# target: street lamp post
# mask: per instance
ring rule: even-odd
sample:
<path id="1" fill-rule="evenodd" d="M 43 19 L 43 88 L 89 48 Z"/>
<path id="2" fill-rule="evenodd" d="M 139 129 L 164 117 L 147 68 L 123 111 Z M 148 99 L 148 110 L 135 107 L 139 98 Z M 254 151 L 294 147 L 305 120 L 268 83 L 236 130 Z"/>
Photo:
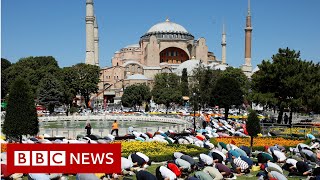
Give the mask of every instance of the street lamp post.
<path id="1" fill-rule="evenodd" d="M 195 115 L 195 99 L 196 93 L 193 93 L 193 103 L 194 115 L 193 119 L 194 123 L 193 121 L 194 128 L 194 132 L 196 132 L 196 123 L 195 118 L 196 120 Z"/>

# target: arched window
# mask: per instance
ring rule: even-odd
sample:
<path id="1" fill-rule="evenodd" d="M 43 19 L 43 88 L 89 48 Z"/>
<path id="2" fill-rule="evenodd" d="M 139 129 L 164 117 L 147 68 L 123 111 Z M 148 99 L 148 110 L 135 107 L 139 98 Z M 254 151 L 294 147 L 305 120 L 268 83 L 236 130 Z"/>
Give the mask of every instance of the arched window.
<path id="1" fill-rule="evenodd" d="M 163 50 L 159 53 L 160 57 L 159 60 L 161 63 L 166 62 L 170 64 L 171 63 L 175 64 L 179 64 L 187 60 L 188 60 L 189 57 L 187 53 L 182 49 L 175 47 L 170 47 Z"/>

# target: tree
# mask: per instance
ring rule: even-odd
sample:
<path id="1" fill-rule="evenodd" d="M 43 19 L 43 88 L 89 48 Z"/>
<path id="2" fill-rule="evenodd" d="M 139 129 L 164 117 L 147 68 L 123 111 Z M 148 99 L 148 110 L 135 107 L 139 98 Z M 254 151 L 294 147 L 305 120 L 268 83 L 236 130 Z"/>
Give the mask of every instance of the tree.
<path id="1" fill-rule="evenodd" d="M 1 71 L 3 71 L 11 66 L 11 62 L 8 60 L 4 58 L 1 58 Z"/>
<path id="2" fill-rule="evenodd" d="M 82 96 L 84 97 L 85 103 L 87 107 L 89 107 L 90 95 L 94 93 L 97 93 L 98 89 L 99 77 L 100 70 L 98 66 L 88 64 L 80 63 L 71 67 L 71 73 L 69 78 L 72 83 L 73 89 Z"/>
<path id="3" fill-rule="evenodd" d="M 256 111 L 252 110 L 250 110 L 249 113 L 246 125 L 246 128 L 248 133 L 251 138 L 250 144 L 251 146 L 251 150 L 252 152 L 253 142 L 253 138 L 257 136 L 257 134 L 259 134 L 261 132 L 260 121 L 257 115 Z"/>
<path id="4" fill-rule="evenodd" d="M 196 95 L 196 99 L 191 101 L 192 102 L 199 103 L 200 105 L 199 111 L 201 107 L 205 108 L 209 105 L 211 106 L 215 104 L 212 100 L 213 99 L 212 95 L 212 91 L 214 87 L 214 85 L 216 81 L 221 75 L 221 71 L 219 70 L 213 70 L 208 67 L 206 68 L 201 64 L 199 64 L 197 69 L 196 67 L 193 72 L 192 92 L 197 94 Z M 197 107 L 195 108 L 198 109 L 197 105 L 193 107 Z"/>
<path id="5" fill-rule="evenodd" d="M 8 85 L 8 87 L 10 87 L 17 77 L 21 77 L 28 81 L 33 94 L 36 95 L 37 89 L 40 81 L 49 74 L 54 75 L 58 73 L 60 69 L 57 62 L 54 57 L 50 56 L 44 56 L 32 57 L 22 58 L 16 63 L 12 65 L 8 68 L 3 71 L 2 74 L 6 78 Z"/>
<path id="6" fill-rule="evenodd" d="M 180 85 L 181 89 L 181 92 L 182 96 L 189 96 L 189 88 L 188 77 L 187 70 L 185 67 L 182 72 L 181 81 L 181 87 Z"/>
<path id="7" fill-rule="evenodd" d="M 320 63 L 315 64 L 311 63 L 306 70 L 304 80 L 307 82 L 304 88 L 304 92 L 301 97 L 302 104 L 306 107 L 303 108 L 306 109 L 307 112 L 314 111 L 312 112 L 319 113 L 320 111 L 320 79 Z"/>
<path id="8" fill-rule="evenodd" d="M 293 111 L 297 111 L 302 106 L 308 107 L 308 99 L 312 99 L 313 95 L 319 95 L 319 87 L 319 67 L 311 62 L 300 60 L 300 52 L 286 48 L 287 49 L 279 49 L 277 54 L 272 56 L 272 61 L 265 60 L 258 66 L 260 70 L 253 74 L 252 79 L 252 93 L 255 94 L 260 93 L 263 97 L 267 97 L 272 98 L 272 101 L 277 103 L 276 105 L 279 110 L 278 119 L 278 123 L 281 123 L 283 114 L 284 108 L 290 107 L 290 114 L 291 116 Z M 310 93 L 317 93 L 311 95 Z"/>
<path id="9" fill-rule="evenodd" d="M 231 77 L 235 78 L 239 83 L 242 91 L 243 91 L 244 97 L 244 101 L 246 101 L 250 98 L 248 98 L 249 93 L 250 85 L 249 79 L 247 77 L 240 68 L 227 67 L 225 71 L 222 71 L 222 75 L 224 76 Z"/>
<path id="10" fill-rule="evenodd" d="M 39 104 L 43 105 L 49 110 L 50 114 L 54 112 L 54 110 L 55 106 L 61 104 L 61 103 L 63 96 L 63 89 L 60 82 L 54 76 L 50 75 L 46 76 L 48 77 L 43 78 L 39 84 L 37 95 L 39 103 Z"/>
<path id="11" fill-rule="evenodd" d="M 251 93 L 248 95 L 248 99 L 250 99 L 250 101 L 255 102 L 257 104 L 259 104 L 267 108 L 273 108 L 271 109 L 275 110 L 276 106 L 278 103 L 277 104 L 277 100 L 278 99 L 274 98 L 274 94 L 272 93 L 267 93 L 253 92 L 255 93 Z"/>
<path id="12" fill-rule="evenodd" d="M 22 135 L 36 135 L 39 131 L 39 127 L 37 114 L 34 99 L 29 85 L 27 81 L 21 78 L 17 78 L 13 83 L 10 89 L 10 93 L 9 95 L 7 109 L 2 131 L 7 137 L 14 138 L 19 138 L 22 143 Z"/>
<path id="13" fill-rule="evenodd" d="M 78 85 L 75 83 L 77 83 L 75 75 L 73 70 L 72 67 L 65 67 L 61 69 L 61 75 L 59 76 L 60 78 L 61 85 L 63 88 L 62 95 L 63 93 L 62 102 L 63 103 L 67 105 L 67 107 L 73 108 L 73 100 L 76 96 L 77 94 L 77 90 L 76 90 Z M 66 113 L 67 113 L 68 116 L 68 111 L 70 109 L 67 109 Z"/>
<path id="14" fill-rule="evenodd" d="M 125 87 L 124 93 L 121 98 L 122 105 L 126 107 L 136 107 L 136 105 L 140 106 L 144 103 L 142 102 L 149 102 L 151 98 L 151 95 L 150 88 L 144 84 L 136 84 L 129 86 L 126 89 Z"/>
<path id="15" fill-rule="evenodd" d="M 243 92 L 238 81 L 232 77 L 222 76 L 216 82 L 213 89 L 213 96 L 217 103 L 220 107 L 225 108 L 225 119 L 229 118 L 228 117 L 228 113 L 231 105 L 239 105 L 243 103 Z"/>
<path id="16" fill-rule="evenodd" d="M 4 99 L 8 93 L 8 83 L 7 78 L 6 76 L 2 74 L 1 77 L 1 99 Z M 11 66 L 11 62 L 6 59 L 2 58 L 1 59 L 1 71 L 2 73 Z"/>
<path id="17" fill-rule="evenodd" d="M 213 88 L 214 82 L 216 79 L 215 77 L 214 79 L 214 74 L 213 74 L 215 70 L 210 69 L 208 68 L 204 68 L 202 74 L 201 72 L 201 77 L 199 81 L 199 92 L 198 92 L 200 104 L 202 106 L 198 109 L 205 108 L 210 104 L 211 94 Z"/>
<path id="18" fill-rule="evenodd" d="M 171 103 L 181 103 L 182 99 L 181 90 L 180 92 L 179 86 L 180 88 L 179 78 L 176 74 L 170 73 L 159 73 L 161 74 L 156 74 L 154 78 L 154 86 L 151 92 L 154 102 L 158 104 L 164 104 L 166 107 L 166 113 Z"/>

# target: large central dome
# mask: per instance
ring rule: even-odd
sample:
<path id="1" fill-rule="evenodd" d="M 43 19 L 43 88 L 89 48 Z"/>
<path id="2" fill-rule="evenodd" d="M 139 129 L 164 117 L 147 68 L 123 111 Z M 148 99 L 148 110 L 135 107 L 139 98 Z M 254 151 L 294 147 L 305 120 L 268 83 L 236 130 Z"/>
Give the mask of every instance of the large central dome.
<path id="1" fill-rule="evenodd" d="M 169 21 L 169 19 L 168 19 L 164 22 L 163 22 L 156 24 L 150 28 L 147 32 L 147 33 L 158 32 L 173 32 L 188 33 L 188 31 L 182 26 L 173 22 Z"/>
<path id="2" fill-rule="evenodd" d="M 156 36 L 157 39 L 168 40 L 170 41 L 175 40 L 184 40 L 182 41 L 189 40 L 193 40 L 194 38 L 194 36 L 189 33 L 184 27 L 176 23 L 169 21 L 169 19 L 168 19 L 164 22 L 158 23 L 151 27 L 140 39 L 143 40 L 149 40 L 149 39 L 152 35 Z"/>

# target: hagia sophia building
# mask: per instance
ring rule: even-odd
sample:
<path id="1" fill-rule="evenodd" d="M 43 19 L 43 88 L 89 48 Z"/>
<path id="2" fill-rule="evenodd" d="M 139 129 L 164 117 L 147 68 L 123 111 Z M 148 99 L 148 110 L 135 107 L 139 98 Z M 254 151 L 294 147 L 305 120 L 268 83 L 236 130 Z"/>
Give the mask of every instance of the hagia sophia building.
<path id="1" fill-rule="evenodd" d="M 224 70 L 228 67 L 226 60 L 226 37 L 225 28 L 223 27 L 222 39 L 221 43 L 222 49 L 222 55 L 221 60 L 218 60 L 213 53 L 208 51 L 208 47 L 206 43 L 206 39 L 202 37 L 197 39 L 181 25 L 171 21 L 167 18 L 164 22 L 161 22 L 154 25 L 144 34 L 140 38 L 137 44 L 128 45 L 115 52 L 112 58 L 112 63 L 111 67 L 102 67 L 100 73 L 100 80 L 98 93 L 92 96 L 99 104 L 114 103 L 120 102 L 123 91 L 127 86 L 138 83 L 147 85 L 152 87 L 154 75 L 162 72 L 175 73 L 180 76 L 183 69 L 187 68 L 188 75 L 191 75 L 193 68 L 198 67 L 199 63 L 210 68 Z M 99 66 L 99 41 L 97 19 L 94 15 L 94 5 L 93 0 L 86 0 L 86 56 L 85 63 Z M 246 17 L 245 38 L 245 63 L 240 67 L 249 78 L 252 74 L 251 55 L 251 32 L 252 34 L 250 7 L 250 0 L 248 0 L 248 13 Z"/>

